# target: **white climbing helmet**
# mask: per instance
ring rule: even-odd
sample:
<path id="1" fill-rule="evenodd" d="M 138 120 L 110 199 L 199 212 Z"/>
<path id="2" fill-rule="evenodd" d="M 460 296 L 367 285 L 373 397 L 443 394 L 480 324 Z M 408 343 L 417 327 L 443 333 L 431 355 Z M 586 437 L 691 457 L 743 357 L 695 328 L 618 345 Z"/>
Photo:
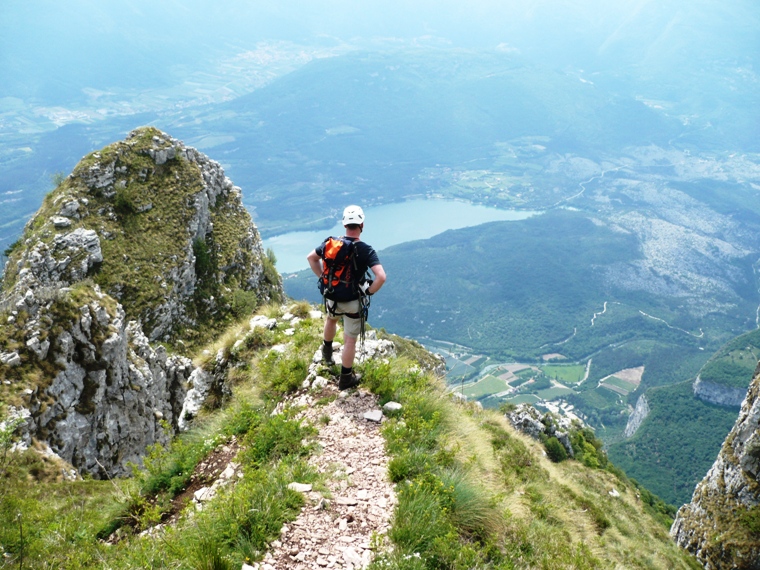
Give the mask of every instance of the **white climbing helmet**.
<path id="1" fill-rule="evenodd" d="M 363 224 L 365 217 L 364 213 L 361 207 L 354 205 L 350 205 L 344 209 L 342 221 L 344 226 L 351 224 Z"/>

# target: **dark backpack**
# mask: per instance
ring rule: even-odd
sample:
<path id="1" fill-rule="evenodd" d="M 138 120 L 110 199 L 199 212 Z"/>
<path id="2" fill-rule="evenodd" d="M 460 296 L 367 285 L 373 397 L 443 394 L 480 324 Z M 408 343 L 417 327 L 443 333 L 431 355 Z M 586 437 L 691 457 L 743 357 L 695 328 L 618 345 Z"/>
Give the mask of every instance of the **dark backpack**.
<path id="1" fill-rule="evenodd" d="M 329 237 L 322 243 L 322 251 L 323 271 L 319 278 L 318 285 L 320 291 L 325 298 L 337 302 L 345 302 L 359 298 L 358 285 L 361 276 L 358 271 L 356 257 L 356 248 L 353 241 L 345 237 Z"/>

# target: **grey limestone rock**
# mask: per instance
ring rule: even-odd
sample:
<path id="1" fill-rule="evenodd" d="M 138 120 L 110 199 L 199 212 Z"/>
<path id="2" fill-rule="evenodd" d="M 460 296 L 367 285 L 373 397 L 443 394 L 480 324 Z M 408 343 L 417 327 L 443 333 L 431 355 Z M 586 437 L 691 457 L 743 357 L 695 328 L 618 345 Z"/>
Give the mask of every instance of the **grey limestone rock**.
<path id="1" fill-rule="evenodd" d="M 212 276 L 221 291 L 229 281 L 252 293 L 260 304 L 282 296 L 282 282 L 269 283 L 262 264 L 266 257 L 258 232 L 243 206 L 240 189 L 234 186 L 218 163 L 177 140 L 155 130 L 138 129 L 124 140 L 85 158 L 26 227 L 24 236 L 5 270 L 6 292 L 0 303 L 9 312 L 6 323 L 14 328 L 18 345 L 0 350 L 0 373 L 31 363 L 50 375 L 29 393 L 29 434 L 79 470 L 98 476 L 126 474 L 129 461 L 138 463 L 147 445 L 165 440 L 188 423 L 210 394 L 225 396 L 225 364 L 217 362 L 211 373 L 196 369 L 187 358 L 169 355 L 163 347 L 150 345 L 152 340 L 169 339 L 180 327 L 193 327 L 200 310 L 196 306 L 197 275 L 195 246 L 198 240 L 214 242 L 219 254 Z M 124 231 L 123 218 L 130 215 L 159 220 L 178 208 L 182 223 L 175 251 L 164 251 L 139 265 L 128 254 L 135 240 Z M 130 288 L 113 268 L 106 272 L 101 241 L 122 239 L 120 264 L 135 264 L 134 271 L 156 272 L 146 282 L 159 284 L 139 309 L 133 299 L 121 303 Z M 165 198 L 183 177 L 190 182 L 176 193 L 179 200 L 168 207 L 157 198 L 139 195 L 146 187 L 166 189 Z M 210 295 L 203 300 L 205 315 L 226 309 L 222 302 Z M 121 193 L 135 200 L 130 214 L 118 209 L 115 198 Z M 224 228 L 226 240 L 214 238 L 215 225 Z M 86 280 L 95 275 L 103 290 Z"/>
<path id="2" fill-rule="evenodd" d="M 706 402 L 713 404 L 723 406 L 740 408 L 748 390 L 743 388 L 723 386 L 708 381 L 704 381 L 698 376 L 693 385 L 693 390 L 696 397 Z"/>
<path id="3" fill-rule="evenodd" d="M 260 327 L 265 328 L 271 330 L 275 328 L 277 324 L 277 319 L 273 318 L 269 318 L 263 315 L 256 315 L 250 319 L 249 324 L 251 330 Z"/>
<path id="4" fill-rule="evenodd" d="M 535 439 L 539 439 L 544 435 L 550 437 L 555 436 L 565 449 L 569 457 L 574 457 L 574 453 L 569 436 L 569 430 L 570 424 L 562 418 L 557 418 L 548 412 L 543 414 L 535 408 L 529 404 L 520 404 L 516 409 L 506 414 L 506 417 L 515 428 Z"/>
<path id="5" fill-rule="evenodd" d="M 68 217 L 56 216 L 51 217 L 51 221 L 56 229 L 61 229 L 66 228 L 71 226 L 72 222 Z"/>
<path id="6" fill-rule="evenodd" d="M 650 410 L 646 396 L 642 394 L 639 398 L 633 413 L 629 417 L 624 433 L 624 437 L 629 438 L 633 436 L 639 428 L 650 412 Z"/>
<path id="7" fill-rule="evenodd" d="M 193 369 L 192 363 L 186 358 L 168 355 L 163 347 L 152 348 L 136 321 L 125 324 L 124 311 L 119 305 L 112 315 L 95 301 L 81 309 L 83 316 L 71 329 L 60 334 L 50 349 L 56 362 L 63 366 L 48 387 L 40 389 L 30 404 L 34 437 L 47 442 L 53 452 L 79 470 L 99 477 L 129 474 L 128 462 L 140 464 L 142 454 L 148 445 L 158 442 L 166 442 L 178 425 L 179 415 L 186 391 L 186 383 Z M 162 428 L 162 421 L 168 422 L 169 430 Z"/>
<path id="8" fill-rule="evenodd" d="M 25 253 L 20 262 L 28 266 L 31 271 L 24 274 L 27 278 L 19 280 L 27 289 L 60 282 L 71 283 L 83 280 L 95 266 L 103 261 L 102 252 L 99 239 L 95 231 L 78 228 L 70 232 L 56 235 L 51 244 L 39 241 Z"/>
<path id="9" fill-rule="evenodd" d="M 62 217 L 69 218 L 78 218 L 78 211 L 80 207 L 80 202 L 75 199 L 65 202 L 59 211 L 58 215 Z"/>
<path id="10" fill-rule="evenodd" d="M 356 362 L 364 362 L 373 359 L 379 359 L 392 357 L 396 355 L 395 345 L 391 341 L 377 338 L 376 331 L 372 330 L 367 332 L 363 343 L 357 343 Z"/>
<path id="11" fill-rule="evenodd" d="M 41 341 L 38 336 L 34 336 L 26 342 L 28 348 L 36 357 L 40 361 L 44 360 L 47 356 L 50 346 L 50 342 L 46 339 Z"/>
<path id="12" fill-rule="evenodd" d="M 508 413 L 507 417 L 512 425 L 517 429 L 536 439 L 545 432 L 546 426 L 541 422 L 542 414 L 532 406 L 524 404 L 520 404 L 514 411 Z"/>
<path id="13" fill-rule="evenodd" d="M 0 362 L 7 365 L 11 367 L 17 366 L 21 364 L 21 360 L 17 351 L 10 352 L 0 353 Z"/>
<path id="14" fill-rule="evenodd" d="M 298 492 L 303 493 L 311 492 L 313 487 L 311 484 L 307 484 L 295 482 L 291 482 L 293 483 L 288 484 L 288 488 Z"/>
<path id="15" fill-rule="evenodd" d="M 195 417 L 200 410 L 208 394 L 210 393 L 213 381 L 213 377 L 207 373 L 202 369 L 198 368 L 193 371 L 190 376 L 188 382 L 191 387 L 188 391 L 184 400 L 182 408 L 178 418 L 178 425 L 179 429 L 184 430 L 188 428 L 191 420 Z"/>
<path id="16" fill-rule="evenodd" d="M 378 409 L 368 411 L 363 414 L 364 419 L 377 423 L 381 422 L 383 418 L 383 411 Z"/>
<path id="17" fill-rule="evenodd" d="M 114 163 L 107 163 L 99 162 L 88 168 L 85 177 L 85 182 L 91 189 L 105 189 L 112 188 L 114 181 L 114 177 L 115 167 Z M 100 158 L 96 153 L 95 158 Z"/>
<path id="18" fill-rule="evenodd" d="M 760 508 L 760 368 L 750 385 L 733 429 L 727 437 L 717 459 L 705 477 L 696 487 L 691 502 L 681 507 L 669 532 L 679 545 L 693 553 L 707 570 L 726 568 L 760 568 L 760 543 L 750 528 L 741 523 L 743 516 Z"/>

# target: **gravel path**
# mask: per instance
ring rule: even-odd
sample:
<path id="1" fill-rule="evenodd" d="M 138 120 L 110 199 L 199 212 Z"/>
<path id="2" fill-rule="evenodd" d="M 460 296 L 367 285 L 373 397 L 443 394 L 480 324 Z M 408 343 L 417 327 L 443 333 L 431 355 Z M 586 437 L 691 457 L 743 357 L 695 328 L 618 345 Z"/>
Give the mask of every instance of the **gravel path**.
<path id="1" fill-rule="evenodd" d="M 310 486 L 303 487 L 307 502 L 297 519 L 283 528 L 280 539 L 275 541 L 262 562 L 252 567 L 257 570 L 287 570 L 330 568 L 353 570 L 366 567 L 374 556 L 371 543 L 373 534 L 383 535 L 387 532 L 396 498 L 394 490 L 387 477 L 387 459 L 379 423 L 363 418 L 366 412 L 379 410 L 376 396 L 361 389 L 347 392 L 338 392 L 334 384 L 328 384 L 319 395 L 304 394 L 296 398 L 297 404 L 307 406 L 302 416 L 319 430 L 318 440 L 322 450 L 310 458 L 309 463 L 326 476 L 326 483 L 329 491 L 324 494 L 310 490 Z M 326 406 L 314 406 L 315 399 L 337 393 L 337 398 Z"/>

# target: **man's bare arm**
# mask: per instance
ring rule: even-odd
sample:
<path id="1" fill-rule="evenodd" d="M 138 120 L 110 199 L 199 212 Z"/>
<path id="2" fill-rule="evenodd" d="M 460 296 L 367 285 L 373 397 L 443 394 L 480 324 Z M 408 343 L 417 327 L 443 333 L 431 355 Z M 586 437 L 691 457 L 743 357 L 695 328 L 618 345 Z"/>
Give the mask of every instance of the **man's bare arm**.
<path id="1" fill-rule="evenodd" d="M 368 290 L 369 294 L 373 294 L 377 292 L 382 287 L 386 280 L 386 274 L 382 266 L 383 265 L 378 264 L 370 268 L 375 277 L 372 284 Z"/>
<path id="2" fill-rule="evenodd" d="M 322 272 L 322 264 L 320 256 L 316 252 L 316 250 L 312 250 L 312 251 L 307 257 L 310 267 L 316 276 L 321 276 Z"/>

